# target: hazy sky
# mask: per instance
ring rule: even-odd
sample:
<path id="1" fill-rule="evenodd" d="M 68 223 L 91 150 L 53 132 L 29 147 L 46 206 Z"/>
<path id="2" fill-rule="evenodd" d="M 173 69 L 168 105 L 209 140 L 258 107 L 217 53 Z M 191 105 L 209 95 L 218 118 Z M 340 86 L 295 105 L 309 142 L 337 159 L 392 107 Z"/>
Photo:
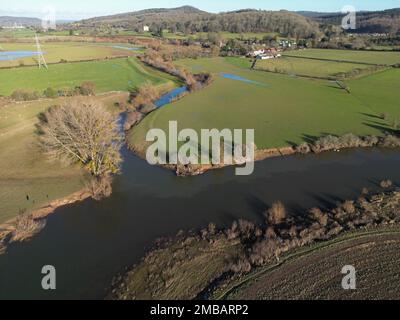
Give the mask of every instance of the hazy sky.
<path id="1" fill-rule="evenodd" d="M 357 10 L 377 10 L 400 7 L 400 0 L 145 0 L 116 0 L 112 1 L 108 0 L 19 0 L 15 1 L 7 0 L 0 0 L 0 15 L 25 16 L 30 16 L 41 17 L 43 8 L 50 5 L 56 9 L 58 19 L 77 19 L 110 14 L 135 11 L 148 8 L 167 8 L 185 5 L 190 5 L 206 11 L 215 12 L 228 11 L 246 8 L 273 10 L 287 9 L 288 10 L 300 10 L 332 12 L 340 11 L 344 5 L 351 5 L 355 6 Z"/>

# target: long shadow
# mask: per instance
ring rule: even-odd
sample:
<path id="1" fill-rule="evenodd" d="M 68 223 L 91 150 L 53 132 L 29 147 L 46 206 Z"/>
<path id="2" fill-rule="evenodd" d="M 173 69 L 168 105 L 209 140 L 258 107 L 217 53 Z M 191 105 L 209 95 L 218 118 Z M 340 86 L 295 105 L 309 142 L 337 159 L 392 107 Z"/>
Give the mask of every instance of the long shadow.
<path id="1" fill-rule="evenodd" d="M 304 134 L 302 134 L 302 139 L 308 143 L 314 143 L 317 139 L 318 141 L 319 137 L 314 135 Z"/>
<path id="2" fill-rule="evenodd" d="M 363 124 L 367 126 L 375 129 L 379 131 L 384 134 L 389 134 L 394 135 L 398 134 L 398 130 L 393 129 L 378 123 L 370 123 L 364 122 Z"/>
<path id="3" fill-rule="evenodd" d="M 264 201 L 258 197 L 250 194 L 246 197 L 246 201 L 258 216 L 263 217 L 264 217 L 264 213 L 270 206 Z"/>
<path id="4" fill-rule="evenodd" d="M 361 115 L 375 119 L 379 119 L 382 120 L 382 118 L 380 116 L 372 114 L 360 112 L 358 113 Z"/>

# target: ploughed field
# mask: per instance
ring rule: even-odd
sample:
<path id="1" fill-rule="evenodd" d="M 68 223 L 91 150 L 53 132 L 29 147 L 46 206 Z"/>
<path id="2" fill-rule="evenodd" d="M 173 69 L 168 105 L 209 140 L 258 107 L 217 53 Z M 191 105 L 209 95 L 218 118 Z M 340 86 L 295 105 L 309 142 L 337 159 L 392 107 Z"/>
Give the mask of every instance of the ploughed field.
<path id="1" fill-rule="evenodd" d="M 265 268 L 264 272 L 260 272 L 238 287 L 224 298 L 229 299 L 269 300 L 280 299 L 396 299 L 400 299 L 400 263 L 400 236 L 399 227 L 379 231 L 374 234 L 364 235 L 360 232 L 342 237 L 329 242 L 315 245 L 307 249 L 303 249 L 291 258 L 276 267 L 270 266 Z M 341 272 L 342 268 L 347 265 L 355 266 L 356 272 L 356 290 L 343 290 L 341 283 L 344 276 Z"/>
<path id="2" fill-rule="evenodd" d="M 251 70 L 249 60 L 245 58 L 205 58 L 201 59 L 188 59 L 177 61 L 178 65 L 184 66 L 195 72 L 211 72 L 215 80 L 207 87 L 191 94 L 149 115 L 128 134 L 129 143 L 139 150 L 149 129 L 156 128 L 167 129 L 169 120 L 178 120 L 178 129 L 192 128 L 196 130 L 218 128 L 255 129 L 255 143 L 259 149 L 264 149 L 288 146 L 329 134 L 340 135 L 351 133 L 359 135 L 379 135 L 391 130 L 400 117 L 399 103 L 400 99 L 400 69 L 392 68 L 345 82 L 350 89 L 350 93 L 340 88 L 335 81 L 311 79 Z M 363 61 L 365 52 L 350 52 L 351 57 L 361 54 L 357 59 Z M 373 55 L 382 54 L 382 60 L 386 61 L 387 53 L 373 53 Z M 387 113 L 385 120 L 380 116 Z M 327 55 L 333 55 L 328 49 Z M 386 63 L 391 63 L 390 58 Z"/>

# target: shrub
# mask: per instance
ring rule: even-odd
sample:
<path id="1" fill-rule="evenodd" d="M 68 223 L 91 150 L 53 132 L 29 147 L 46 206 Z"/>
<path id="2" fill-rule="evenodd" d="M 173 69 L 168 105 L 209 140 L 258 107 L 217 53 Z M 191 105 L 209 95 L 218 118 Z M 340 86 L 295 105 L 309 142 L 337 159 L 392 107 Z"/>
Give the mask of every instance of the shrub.
<path id="1" fill-rule="evenodd" d="M 393 184 L 391 180 L 385 180 L 381 181 L 380 185 L 381 187 L 386 189 L 392 187 Z"/>
<path id="2" fill-rule="evenodd" d="M 20 214 L 15 221 L 13 225 L 14 229 L 12 239 L 12 241 L 21 241 L 26 239 L 30 237 L 40 230 L 44 227 L 45 223 L 43 220 L 38 220 L 34 219 L 33 215 L 24 214 Z"/>
<path id="3" fill-rule="evenodd" d="M 313 219 L 317 221 L 320 225 L 325 227 L 328 223 L 328 216 L 327 214 L 322 212 L 319 208 L 312 208 L 310 211 L 310 213 Z"/>
<path id="4" fill-rule="evenodd" d="M 37 92 L 36 91 L 32 92 L 22 90 L 18 89 L 19 90 L 15 90 L 11 95 L 11 98 L 16 101 L 29 101 L 36 100 L 40 98 L 40 94 Z"/>
<path id="5" fill-rule="evenodd" d="M 303 143 L 301 144 L 296 147 L 296 151 L 299 153 L 303 154 L 307 154 L 311 152 L 311 149 L 309 144 L 307 143 Z"/>
<path id="6" fill-rule="evenodd" d="M 46 89 L 43 93 L 44 96 L 48 98 L 56 98 L 58 96 L 57 91 L 56 91 L 50 87 Z"/>
<path id="7" fill-rule="evenodd" d="M 87 96 L 91 96 L 95 95 L 96 87 L 94 83 L 88 81 L 83 83 L 82 82 L 81 86 L 77 87 L 81 95 Z"/>
<path id="8" fill-rule="evenodd" d="M 124 126 L 124 130 L 127 131 L 129 130 L 139 122 L 142 120 L 143 116 L 143 114 L 139 112 L 133 111 L 127 113 L 127 117 Z"/>
<path id="9" fill-rule="evenodd" d="M 112 195 L 112 177 L 109 175 L 103 175 L 105 176 L 96 177 L 92 178 L 88 186 L 89 191 L 91 194 L 93 199 L 97 201 L 99 201 Z"/>
<path id="10" fill-rule="evenodd" d="M 342 207 L 345 212 L 349 214 L 351 214 L 355 213 L 356 209 L 353 201 L 348 201 L 350 200 L 346 201 L 342 204 Z"/>
<path id="11" fill-rule="evenodd" d="M 379 138 L 375 136 L 367 136 L 363 138 L 363 146 L 367 147 L 371 147 L 376 146 L 379 142 Z"/>
<path id="12" fill-rule="evenodd" d="M 396 136 L 392 135 L 389 135 L 385 136 L 381 143 L 382 146 L 384 147 L 393 148 L 400 147 L 400 138 Z"/>
<path id="13" fill-rule="evenodd" d="M 339 147 L 340 143 L 340 142 L 339 138 L 331 135 L 330 135 L 323 137 L 316 141 L 312 147 L 313 152 L 318 153 L 335 149 Z"/>
<path id="14" fill-rule="evenodd" d="M 389 118 L 389 114 L 385 112 L 383 113 L 381 113 L 380 118 L 383 120 L 387 121 Z"/>
<path id="15" fill-rule="evenodd" d="M 282 202 L 277 202 L 272 205 L 272 206 L 267 212 L 267 214 L 266 214 L 268 222 L 273 225 L 279 224 L 283 222 L 286 219 L 287 215 L 286 210 Z"/>
<path id="16" fill-rule="evenodd" d="M 362 145 L 363 141 L 357 136 L 351 133 L 347 134 L 345 134 L 345 135 L 339 138 L 339 147 L 342 148 L 349 148 L 358 147 Z"/>

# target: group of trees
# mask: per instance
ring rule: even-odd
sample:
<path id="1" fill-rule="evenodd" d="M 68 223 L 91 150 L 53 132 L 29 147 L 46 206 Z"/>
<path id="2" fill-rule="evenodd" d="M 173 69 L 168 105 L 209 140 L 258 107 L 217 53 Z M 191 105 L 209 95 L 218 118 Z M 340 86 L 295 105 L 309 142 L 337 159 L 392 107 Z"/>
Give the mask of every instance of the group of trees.
<path id="1" fill-rule="evenodd" d="M 67 88 L 61 89 L 54 89 L 50 87 L 44 90 L 42 93 L 38 91 L 29 91 L 21 89 L 17 89 L 11 94 L 11 98 L 16 101 L 28 101 L 37 100 L 41 98 L 54 98 L 61 97 L 84 96 L 91 96 L 95 95 L 96 91 L 96 87 L 94 83 L 90 82 L 85 82 L 80 85 L 72 89 Z"/>
<path id="2" fill-rule="evenodd" d="M 181 32 L 186 34 L 190 34 L 198 32 L 220 32 L 224 31 L 237 33 L 254 32 L 276 32 L 288 36 L 294 36 L 307 37 L 318 30 L 318 23 L 314 22 L 310 19 L 288 11 L 281 11 L 243 10 L 231 12 L 215 14 L 209 13 L 190 7 L 185 7 L 170 9 L 157 9 L 147 10 L 113 16 L 90 19 L 80 23 L 81 26 L 101 27 L 106 25 L 116 27 L 129 28 L 139 31 L 143 30 L 143 25 L 148 25 L 153 33 L 158 34 L 166 28 L 172 32 Z"/>
<path id="3" fill-rule="evenodd" d="M 320 138 L 314 141 L 309 143 L 305 143 L 301 144 L 296 147 L 296 151 L 299 153 L 306 154 L 312 152 L 317 154 L 323 152 L 348 148 L 369 147 L 379 146 L 380 147 L 391 148 L 400 147 L 400 136 L 396 135 L 396 131 L 398 130 L 398 125 L 396 122 L 396 127 L 392 128 L 393 134 L 388 134 L 382 137 L 370 136 L 360 137 L 350 133 L 342 136 L 338 136 L 328 135 Z"/>

